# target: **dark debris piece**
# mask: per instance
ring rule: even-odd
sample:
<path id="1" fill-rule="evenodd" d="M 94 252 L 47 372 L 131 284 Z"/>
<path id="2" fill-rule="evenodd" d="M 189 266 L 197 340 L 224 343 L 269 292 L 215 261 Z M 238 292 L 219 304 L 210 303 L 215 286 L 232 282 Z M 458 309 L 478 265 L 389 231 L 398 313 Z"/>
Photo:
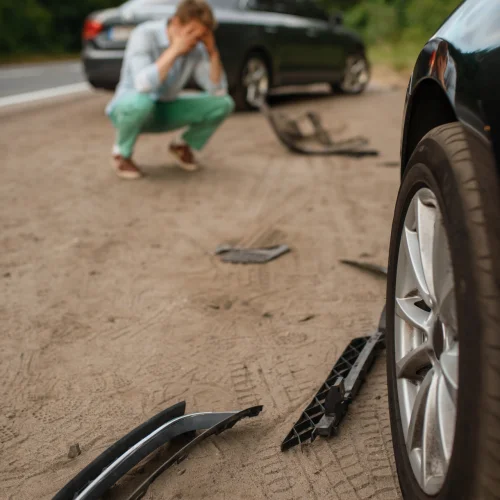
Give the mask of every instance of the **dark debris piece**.
<path id="1" fill-rule="evenodd" d="M 78 443 L 71 445 L 69 448 L 68 457 L 69 459 L 73 459 L 81 455 L 81 451 L 79 443 Z"/>
<path id="2" fill-rule="evenodd" d="M 279 245 L 271 247 L 261 248 L 235 248 L 225 245 L 217 248 L 215 255 L 221 255 L 221 262 L 234 263 L 249 264 L 253 263 L 257 264 L 266 263 L 279 257 L 291 251 L 287 245 Z"/>
<path id="3" fill-rule="evenodd" d="M 332 369 L 326 380 L 291 430 L 282 443 L 281 450 L 285 451 L 295 446 L 304 444 L 315 439 L 314 433 L 317 425 L 325 414 L 325 402 L 331 387 L 336 383 L 339 377 L 346 378 L 351 370 L 370 337 L 361 337 L 353 340 L 345 350 Z"/>
<path id="4" fill-rule="evenodd" d="M 386 309 L 384 305 L 379 321 L 377 331 L 370 336 L 356 338 L 352 340 L 335 364 L 326 381 L 321 387 L 312 401 L 302 414 L 282 443 L 281 450 L 285 451 L 297 445 L 312 441 L 319 435 L 327 437 L 338 433 L 338 428 L 344 417 L 350 404 L 356 396 L 375 360 L 378 352 L 385 347 L 386 321 Z"/>
<path id="5" fill-rule="evenodd" d="M 311 314 L 299 320 L 299 323 L 304 323 L 310 321 L 316 317 L 316 315 L 315 314 Z"/>
<path id="6" fill-rule="evenodd" d="M 378 150 L 366 148 L 368 141 L 365 137 L 359 136 L 354 137 L 341 141 L 334 141 L 322 124 L 321 118 L 317 113 L 309 112 L 303 117 L 294 120 L 282 113 L 273 112 L 269 106 L 264 100 L 260 100 L 253 103 L 267 119 L 272 129 L 280 142 L 292 152 L 304 155 L 342 155 L 357 158 L 368 156 L 378 156 Z M 302 131 L 300 125 L 304 118 L 309 121 L 309 125 L 313 127 L 313 133 L 307 134 Z M 306 144 L 305 141 L 311 142 L 312 139 L 313 145 Z"/>
<path id="7" fill-rule="evenodd" d="M 369 337 L 363 349 L 359 355 L 346 378 L 338 377 L 333 386 L 328 393 L 324 403 L 325 413 L 316 427 L 313 437 L 317 434 L 325 437 L 329 437 L 338 433 L 339 426 L 348 410 L 348 407 L 357 395 L 365 379 L 375 360 L 378 348 L 383 346 L 385 338 L 383 333 L 380 329 Z"/>
<path id="8" fill-rule="evenodd" d="M 400 166 L 400 162 L 398 161 L 385 161 L 383 162 L 379 162 L 378 164 L 379 166 L 390 167 L 398 167 Z"/>
<path id="9" fill-rule="evenodd" d="M 374 273 L 380 275 L 387 276 L 388 271 L 387 267 L 382 266 L 363 261 L 349 260 L 341 260 L 340 262 L 344 264 Z"/>

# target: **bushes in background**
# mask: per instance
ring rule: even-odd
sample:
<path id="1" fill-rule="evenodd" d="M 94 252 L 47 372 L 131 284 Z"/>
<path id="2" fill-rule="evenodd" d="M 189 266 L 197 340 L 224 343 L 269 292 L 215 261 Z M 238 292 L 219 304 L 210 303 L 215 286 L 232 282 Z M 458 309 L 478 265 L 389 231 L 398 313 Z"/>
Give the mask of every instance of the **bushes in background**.
<path id="1" fill-rule="evenodd" d="M 83 21 L 90 11 L 117 6 L 124 0 L 0 0 L 0 55 L 31 53 L 40 53 L 77 52 L 81 47 L 80 36 Z M 378 45 L 395 46 L 399 44 L 421 45 L 431 36 L 443 21 L 461 1 L 458 0 L 317 0 L 330 10 L 340 9 L 345 13 L 346 24 L 360 32 L 369 45 Z"/>
<path id="2" fill-rule="evenodd" d="M 4 56 L 14 54 L 76 52 L 80 49 L 81 43 L 80 39 L 83 20 L 91 11 L 120 5 L 121 0 L 79 0 L 75 1 L 53 0 L 0 0 L 0 55 Z"/>

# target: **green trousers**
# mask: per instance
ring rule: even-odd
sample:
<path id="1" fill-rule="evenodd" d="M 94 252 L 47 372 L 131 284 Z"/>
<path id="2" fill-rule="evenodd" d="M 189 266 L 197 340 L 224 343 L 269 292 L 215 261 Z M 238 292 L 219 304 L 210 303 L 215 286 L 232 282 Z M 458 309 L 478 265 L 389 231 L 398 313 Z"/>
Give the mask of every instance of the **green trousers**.
<path id="1" fill-rule="evenodd" d="M 216 96 L 208 94 L 201 94 L 182 96 L 171 102 L 156 102 L 147 94 L 132 92 L 120 98 L 108 115 L 117 131 L 117 138 L 115 146 L 123 157 L 130 158 L 137 139 L 141 133 L 156 133 L 167 132 L 186 127 L 186 131 L 183 135 L 183 139 L 195 150 L 201 150 L 218 127 L 234 109 L 234 102 L 230 96 Z"/>

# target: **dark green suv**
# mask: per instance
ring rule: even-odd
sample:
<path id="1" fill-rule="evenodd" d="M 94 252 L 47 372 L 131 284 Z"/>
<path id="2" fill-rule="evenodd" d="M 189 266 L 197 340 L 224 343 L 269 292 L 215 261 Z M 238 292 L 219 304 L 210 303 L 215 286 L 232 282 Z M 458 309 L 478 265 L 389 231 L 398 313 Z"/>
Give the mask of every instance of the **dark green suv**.
<path id="1" fill-rule="evenodd" d="M 311 0 L 211 0 L 219 24 L 216 37 L 227 74 L 232 94 L 240 108 L 246 106 L 256 93 L 265 94 L 274 86 L 319 83 L 330 83 L 336 90 L 353 94 L 363 92 L 369 80 L 369 65 L 366 58 L 364 43 L 357 34 L 344 27 L 341 14 L 330 16 Z M 88 80 L 94 87 L 112 89 L 118 84 L 124 50 L 131 30 L 138 24 L 147 20 L 167 18 L 174 13 L 177 1 L 168 0 L 130 0 L 118 8 L 95 12 L 89 15 L 84 24 L 82 60 Z"/>

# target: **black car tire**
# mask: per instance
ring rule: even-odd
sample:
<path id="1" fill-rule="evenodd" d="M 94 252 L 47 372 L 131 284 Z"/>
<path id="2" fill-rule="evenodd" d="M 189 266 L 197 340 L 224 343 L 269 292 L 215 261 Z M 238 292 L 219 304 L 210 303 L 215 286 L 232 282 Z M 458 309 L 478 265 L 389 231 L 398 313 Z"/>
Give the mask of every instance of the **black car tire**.
<path id="1" fill-rule="evenodd" d="M 247 87 L 244 81 L 246 69 L 250 61 L 253 60 L 257 61 L 266 69 L 269 82 L 268 81 L 270 87 L 270 80 L 271 74 L 269 64 L 264 55 L 260 52 L 251 52 L 245 59 L 239 74 L 239 80 L 236 86 L 232 89 L 231 94 L 235 102 L 236 109 L 239 111 L 245 111 L 254 110 L 257 108 L 250 104 L 247 99 Z"/>
<path id="2" fill-rule="evenodd" d="M 348 54 L 346 57 L 346 65 L 344 69 L 344 73 L 342 78 L 339 82 L 335 82 L 331 84 L 332 92 L 350 95 L 356 95 L 362 93 L 366 88 L 370 80 L 371 74 L 371 70 L 369 62 L 364 52 L 355 52 L 357 53 Z M 348 78 L 348 74 L 352 65 L 352 60 L 357 61 L 362 61 L 366 68 L 367 76 L 366 82 L 362 83 L 356 88 L 350 88 L 346 83 L 346 78 Z"/>
<path id="3" fill-rule="evenodd" d="M 462 125 L 456 122 L 438 127 L 429 132 L 418 144 L 407 166 L 397 199 L 391 236 L 387 291 L 387 371 L 391 425 L 396 463 L 404 500 L 487 500 L 500 499 L 500 310 L 500 225 L 498 177 L 494 167 L 482 163 L 480 155 L 471 156 L 471 152 L 485 147 L 479 138 L 465 133 Z M 428 187 L 437 198 L 448 239 L 455 284 L 455 294 L 460 348 L 455 438 L 447 475 L 439 493 L 435 496 L 425 495 L 414 476 L 406 448 L 399 406 L 395 360 L 395 291 L 400 239 L 407 210 L 411 199 L 421 187 Z"/>

